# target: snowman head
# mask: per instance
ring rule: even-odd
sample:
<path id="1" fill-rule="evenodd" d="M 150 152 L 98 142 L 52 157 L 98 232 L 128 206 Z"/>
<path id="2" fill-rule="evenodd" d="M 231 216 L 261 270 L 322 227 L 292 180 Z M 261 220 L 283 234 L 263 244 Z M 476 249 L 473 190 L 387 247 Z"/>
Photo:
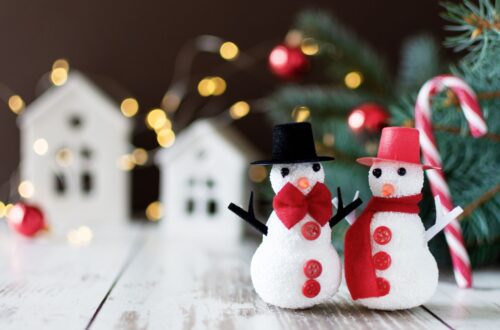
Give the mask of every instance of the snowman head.
<path id="1" fill-rule="evenodd" d="M 424 173 L 422 168 L 420 165 L 401 162 L 396 162 L 376 161 L 371 165 L 369 173 L 369 185 L 373 195 L 379 197 L 391 198 L 415 195 L 420 193 L 422 189 L 424 180 Z"/>
<path id="2" fill-rule="evenodd" d="M 305 163 L 281 164 L 273 164 L 270 175 L 270 179 L 273 190 L 276 193 L 280 191 L 287 183 L 291 183 L 301 191 L 305 195 L 309 193 L 317 182 L 323 183 L 325 176 L 323 166 L 318 162 L 309 162 Z"/>

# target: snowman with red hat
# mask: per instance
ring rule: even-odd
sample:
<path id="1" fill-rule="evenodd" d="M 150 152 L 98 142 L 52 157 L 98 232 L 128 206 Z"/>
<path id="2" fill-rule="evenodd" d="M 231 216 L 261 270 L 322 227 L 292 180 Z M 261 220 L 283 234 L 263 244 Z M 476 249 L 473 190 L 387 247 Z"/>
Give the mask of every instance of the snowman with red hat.
<path id="1" fill-rule="evenodd" d="M 337 292 L 341 278 L 341 266 L 338 255 L 331 243 L 331 228 L 361 204 L 359 197 L 344 208 L 338 188 L 339 207 L 334 217 L 330 192 L 324 183 L 325 175 L 321 162 L 333 160 L 335 158 L 316 155 L 311 125 L 307 123 L 291 123 L 275 126 L 273 130 L 273 142 L 272 159 L 254 162 L 251 164 L 272 165 L 270 176 L 271 185 L 276 195 L 273 200 L 273 211 L 266 225 L 256 219 L 253 210 L 253 195 L 251 195 L 248 212 L 233 204 L 229 204 L 229 209 L 238 215 L 263 234 L 263 240 L 252 258 L 251 267 L 251 276 L 254 287 L 259 296 L 267 303 L 284 308 L 306 308 L 320 303 L 330 298 Z"/>
<path id="2" fill-rule="evenodd" d="M 387 310 L 408 309 L 425 303 L 435 292 L 438 281 L 438 270 L 436 262 L 428 248 L 427 242 L 446 226 L 463 211 L 459 206 L 446 213 L 436 195 L 435 202 L 437 218 L 434 225 L 426 231 L 418 214 L 419 210 L 418 204 L 422 198 L 421 192 L 424 180 L 424 169 L 440 169 L 420 164 L 419 133 L 417 129 L 398 127 L 385 127 L 382 132 L 377 157 L 363 157 L 356 161 L 370 167 L 369 176 L 369 185 L 373 195 L 362 214 L 355 220 L 347 218 L 351 225 L 346 234 L 345 241 L 345 276 L 352 298 L 368 308 Z"/>

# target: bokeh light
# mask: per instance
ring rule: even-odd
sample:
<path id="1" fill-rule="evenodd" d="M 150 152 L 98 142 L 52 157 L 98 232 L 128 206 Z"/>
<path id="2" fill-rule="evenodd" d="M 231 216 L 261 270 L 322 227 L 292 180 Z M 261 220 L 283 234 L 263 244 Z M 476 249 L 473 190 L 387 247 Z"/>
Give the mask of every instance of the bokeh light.
<path id="1" fill-rule="evenodd" d="M 47 152 L 49 147 L 48 143 L 45 139 L 42 138 L 36 139 L 33 144 L 33 148 L 34 152 L 38 155 L 45 155 Z"/>
<path id="2" fill-rule="evenodd" d="M 153 109 L 147 114 L 146 119 L 146 124 L 147 124 L 149 128 L 156 129 L 154 130 L 159 129 L 165 125 L 167 121 L 167 117 L 165 111 L 161 109 Z"/>
<path id="3" fill-rule="evenodd" d="M 249 171 L 249 177 L 252 182 L 254 182 L 258 183 L 262 182 L 266 179 L 267 175 L 267 170 L 264 166 L 258 165 L 253 165 L 255 166 L 250 166 Z"/>
<path id="4" fill-rule="evenodd" d="M 292 112 L 292 117 L 295 122 L 303 122 L 310 118 L 310 110 L 308 107 L 304 106 L 298 106 L 300 107 L 296 107 Z"/>
<path id="5" fill-rule="evenodd" d="M 235 60 L 239 54 L 239 50 L 237 46 L 237 45 L 232 42 L 224 42 L 221 46 L 219 50 L 220 56 L 224 59 L 230 61 Z"/>
<path id="6" fill-rule="evenodd" d="M 121 103 L 120 107 L 121 111 L 124 116 L 129 118 L 134 116 L 138 113 L 139 107 L 138 101 L 136 99 L 132 98 L 125 98 Z"/>
<path id="7" fill-rule="evenodd" d="M 310 38 L 306 38 L 302 41 L 301 46 L 301 51 L 306 55 L 311 56 L 315 55 L 319 52 L 320 48 L 318 43 L 314 39 Z"/>
<path id="8" fill-rule="evenodd" d="M 161 202 L 157 201 L 156 201 L 149 204 L 146 209 L 146 218 L 150 221 L 156 221 L 160 220 L 163 215 L 163 208 Z"/>
<path id="9" fill-rule="evenodd" d="M 173 145 L 175 141 L 175 133 L 170 129 L 161 129 L 157 134 L 157 141 L 160 146 L 164 148 L 167 148 Z"/>
<path id="10" fill-rule="evenodd" d="M 17 114 L 21 113 L 24 109 L 25 107 L 25 103 L 22 98 L 18 95 L 13 95 L 9 97 L 8 102 L 9 109 L 14 113 Z"/>
<path id="11" fill-rule="evenodd" d="M 18 191 L 19 195 L 23 198 L 29 199 L 29 198 L 33 197 L 35 190 L 33 183 L 27 180 L 25 180 L 20 183 L 18 187 Z"/>
<path id="12" fill-rule="evenodd" d="M 240 101 L 235 103 L 231 106 L 229 110 L 230 116 L 233 119 L 239 119 L 247 115 L 250 111 L 250 106 L 247 102 L 243 101 Z"/>
<path id="13" fill-rule="evenodd" d="M 364 78 L 362 74 L 361 73 L 357 71 L 352 71 L 354 72 L 350 72 L 345 76 L 344 81 L 345 85 L 350 89 L 355 89 L 359 87 L 362 83 Z"/>

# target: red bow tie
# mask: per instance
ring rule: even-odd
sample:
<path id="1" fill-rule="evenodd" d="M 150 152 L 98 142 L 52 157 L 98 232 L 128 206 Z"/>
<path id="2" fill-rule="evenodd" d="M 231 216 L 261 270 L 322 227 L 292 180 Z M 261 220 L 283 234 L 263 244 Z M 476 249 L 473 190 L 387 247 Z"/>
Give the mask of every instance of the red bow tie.
<path id="1" fill-rule="evenodd" d="M 327 187 L 324 184 L 317 182 L 309 194 L 305 195 L 291 183 L 287 183 L 278 193 L 274 198 L 273 203 L 273 207 L 278 217 L 289 230 L 291 228 L 297 223 L 304 218 L 307 213 L 318 222 L 322 226 L 328 222 L 332 216 L 331 194 Z"/>

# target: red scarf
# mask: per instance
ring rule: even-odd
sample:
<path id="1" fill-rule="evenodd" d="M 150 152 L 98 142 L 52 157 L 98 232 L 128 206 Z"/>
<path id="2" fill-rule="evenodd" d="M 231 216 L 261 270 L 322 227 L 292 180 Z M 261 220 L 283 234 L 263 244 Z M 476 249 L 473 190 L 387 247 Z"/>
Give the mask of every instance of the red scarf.
<path id="1" fill-rule="evenodd" d="M 318 182 L 307 195 L 305 195 L 291 183 L 287 183 L 278 193 L 273 200 L 273 207 L 278 217 L 285 226 L 289 229 L 305 217 L 307 213 L 322 226 L 328 222 L 332 216 L 333 210 L 332 212 L 331 194 L 327 187 L 323 184 Z"/>
<path id="2" fill-rule="evenodd" d="M 396 198 L 392 198 L 372 197 L 364 210 L 353 225 L 348 229 L 345 237 L 344 252 L 345 274 L 347 285 L 354 300 L 362 298 L 377 297 L 383 296 L 379 292 L 377 285 L 375 269 L 372 256 L 372 252 L 370 232 L 370 226 L 374 213 L 379 212 L 398 212 L 414 214 L 419 214 L 419 209 L 418 204 L 422 198 L 422 194 Z"/>

